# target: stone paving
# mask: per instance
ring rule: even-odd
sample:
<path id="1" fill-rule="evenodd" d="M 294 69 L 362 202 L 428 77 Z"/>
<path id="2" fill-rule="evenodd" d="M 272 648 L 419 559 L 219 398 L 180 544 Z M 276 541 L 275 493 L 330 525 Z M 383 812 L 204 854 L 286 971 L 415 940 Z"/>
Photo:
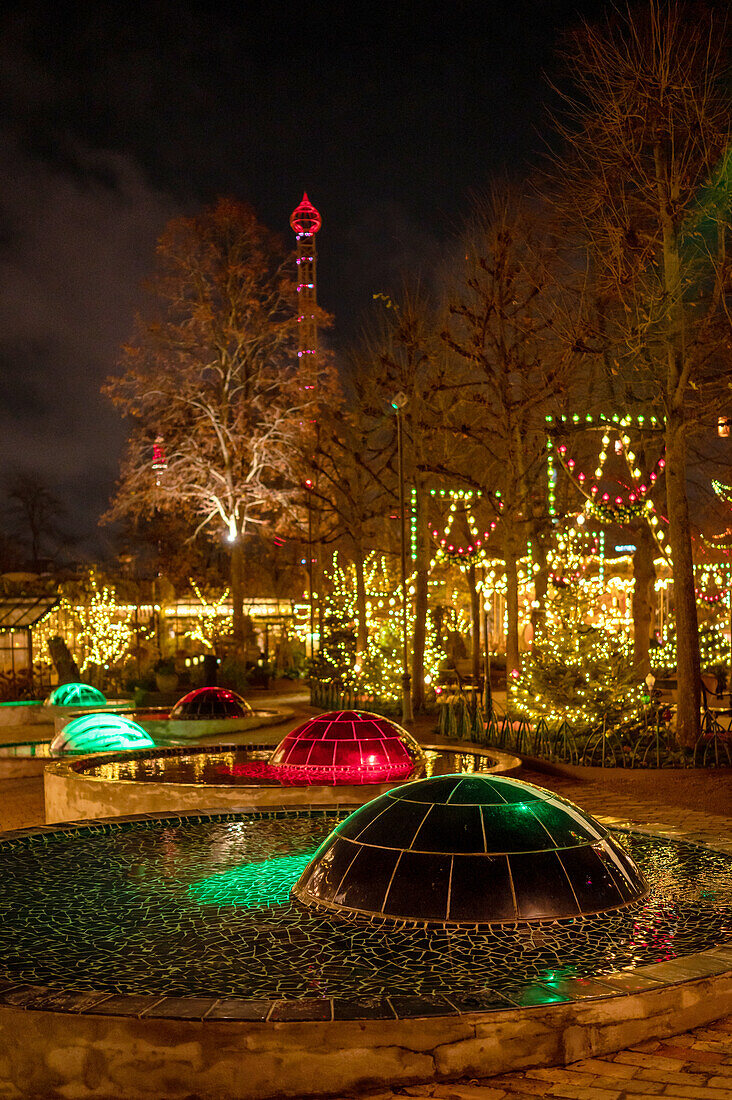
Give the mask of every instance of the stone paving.
<path id="1" fill-rule="evenodd" d="M 580 1061 L 564 1067 L 534 1069 L 486 1079 L 415 1086 L 394 1091 L 365 1094 L 363 1100 L 395 1100 L 399 1097 L 431 1098 L 435 1100 L 519 1100 L 523 1098 L 553 1097 L 571 1100 L 647 1100 L 651 1097 L 673 1097 L 677 1100 L 732 1100 L 732 1016 L 724 1020 L 664 1041 L 643 1043 L 613 1055 Z"/>

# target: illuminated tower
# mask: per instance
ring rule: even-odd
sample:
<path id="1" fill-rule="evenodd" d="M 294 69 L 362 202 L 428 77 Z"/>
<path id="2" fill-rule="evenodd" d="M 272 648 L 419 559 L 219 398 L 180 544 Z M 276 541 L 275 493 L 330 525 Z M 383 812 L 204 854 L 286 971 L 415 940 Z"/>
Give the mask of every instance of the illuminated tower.
<path id="1" fill-rule="evenodd" d="M 298 280 L 297 285 L 299 308 L 298 322 L 299 326 L 298 358 L 311 357 L 310 361 L 314 366 L 317 353 L 317 324 L 315 315 L 317 303 L 316 268 L 316 247 L 315 236 L 322 224 L 320 215 L 310 202 L 305 192 L 301 203 L 293 212 L 290 218 L 290 224 L 296 235 Z M 304 388 L 313 389 L 313 383 Z"/>
<path id="2" fill-rule="evenodd" d="M 155 440 L 153 447 L 152 468 L 155 473 L 156 486 L 160 486 L 162 474 L 167 468 L 167 463 L 164 445 L 164 440 L 162 435 L 158 435 Z"/>

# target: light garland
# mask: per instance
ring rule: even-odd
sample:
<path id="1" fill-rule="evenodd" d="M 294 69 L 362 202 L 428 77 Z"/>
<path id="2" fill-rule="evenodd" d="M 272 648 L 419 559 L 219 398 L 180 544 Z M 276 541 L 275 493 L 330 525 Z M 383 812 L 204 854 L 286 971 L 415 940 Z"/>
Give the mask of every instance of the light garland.
<path id="1" fill-rule="evenodd" d="M 471 502 L 483 496 L 478 490 L 456 490 L 432 489 L 429 496 L 450 499 L 450 509 L 446 525 L 441 535 L 436 525 L 429 524 L 430 535 L 439 544 L 431 565 L 441 562 L 457 565 L 463 570 L 471 565 L 485 565 L 487 560 L 484 546 L 497 526 L 497 520 L 491 521 L 488 529 L 483 532 L 482 537 L 471 509 Z M 454 522 L 459 509 L 465 515 L 472 541 L 468 541 L 465 547 L 449 541 Z M 498 510 L 503 511 L 503 503 L 498 498 Z M 496 492 L 495 497 L 500 498 L 500 492 Z"/>
<path id="2" fill-rule="evenodd" d="M 600 493 L 600 484 L 608 456 L 611 439 L 608 429 L 602 435 L 602 446 L 594 473 L 595 481 L 590 480 L 584 472 L 576 470 L 576 461 L 567 455 L 566 444 L 555 445 L 550 435 L 547 439 L 548 508 L 550 516 L 556 521 L 556 486 L 558 478 L 554 457 L 555 452 L 568 478 L 584 499 L 584 512 L 606 525 L 615 523 L 623 525 L 637 518 L 645 518 L 658 547 L 667 559 L 669 554 L 665 533 L 659 521 L 666 518 L 659 515 L 649 495 L 665 468 L 665 458 L 661 455 L 645 480 L 641 481 L 642 473 L 637 464 L 635 453 L 630 448 L 631 438 L 623 429 L 633 422 L 642 427 L 646 418 L 641 416 L 634 420 L 630 417 L 606 419 L 600 416 L 599 423 L 611 424 L 611 429 L 618 432 L 614 451 L 623 455 L 634 483 L 634 488 L 628 492 L 627 498 L 617 493 L 612 500 L 609 492 Z M 576 413 L 571 422 L 579 425 L 580 419 Z M 585 420 L 591 425 L 595 421 L 589 415 Z M 557 419 L 548 417 L 548 422 L 556 425 Z M 562 417 L 561 426 L 565 425 L 567 417 Z"/>
<path id="3" fill-rule="evenodd" d="M 712 479 L 712 488 L 717 496 L 726 503 L 732 505 L 732 486 L 723 483 L 717 479 Z"/>

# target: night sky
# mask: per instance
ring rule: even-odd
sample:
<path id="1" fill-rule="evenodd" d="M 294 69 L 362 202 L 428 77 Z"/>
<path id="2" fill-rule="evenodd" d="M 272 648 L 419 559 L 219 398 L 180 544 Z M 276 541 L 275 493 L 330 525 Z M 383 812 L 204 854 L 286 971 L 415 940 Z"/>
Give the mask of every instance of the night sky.
<path id="1" fill-rule="evenodd" d="M 140 282 L 150 270 L 155 239 L 170 216 L 195 211 L 222 193 L 250 202 L 264 222 L 290 239 L 288 216 L 305 189 L 324 217 L 319 239 L 319 297 L 335 315 L 334 344 L 343 348 L 373 307 L 372 293 L 397 288 L 403 275 L 428 277 L 493 173 L 506 170 L 520 176 L 538 161 L 547 129 L 545 72 L 553 67 L 552 50 L 564 28 L 611 5 L 587 0 L 484 0 L 433 5 L 422 0 L 363 8 L 349 2 L 200 4 L 24 3 L 6 5 L 0 42 L 2 154 L 0 165 L 0 489 L 15 468 L 36 470 L 71 508 L 73 525 L 93 543 L 97 518 L 109 499 L 125 432 L 119 417 L 98 392 L 131 328 Z"/>

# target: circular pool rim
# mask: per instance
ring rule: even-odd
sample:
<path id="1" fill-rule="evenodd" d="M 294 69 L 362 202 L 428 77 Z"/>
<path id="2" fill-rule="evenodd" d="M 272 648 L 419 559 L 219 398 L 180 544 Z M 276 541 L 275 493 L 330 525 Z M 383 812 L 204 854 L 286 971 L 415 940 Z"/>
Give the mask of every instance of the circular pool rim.
<path id="1" fill-rule="evenodd" d="M 111 993 L 68 990 L 56 985 L 29 984 L 4 977 L 0 969 L 0 1004 L 17 1005 L 41 1010 L 48 1007 L 69 1012 L 94 1012 L 94 1007 L 113 1000 L 116 1014 L 140 1016 L 160 1007 L 166 1001 L 195 1003 L 197 1009 L 195 1018 L 209 1019 L 216 1004 L 223 1000 L 251 1014 L 235 1018 L 316 1020 L 346 1018 L 351 1020 L 374 1019 L 374 999 L 384 1002 L 410 1002 L 399 1010 L 388 1009 L 384 1018 L 408 1019 L 433 1014 L 440 1005 L 450 1012 L 515 1010 L 525 1005 L 506 994 L 487 990 L 491 1004 L 481 1003 L 481 992 L 433 994 L 385 994 L 381 997 L 261 998 L 231 994 Z M 690 965 L 698 971 L 697 977 L 732 972 L 732 938 L 709 948 L 665 961 L 551 983 L 568 991 L 576 988 L 577 996 L 565 995 L 547 987 L 547 997 L 531 1005 L 619 996 L 639 979 L 635 989 L 661 988 L 688 980 L 679 973 Z M 108 819 L 53 824 L 0 833 L 0 847 L 35 838 L 40 845 L 55 836 L 72 836 L 83 832 L 109 833 L 127 825 L 149 827 L 164 824 L 237 822 L 248 816 L 267 818 L 291 815 L 328 818 L 350 808 L 327 802 L 280 809 L 255 805 L 198 813 L 140 814 Z M 686 837 L 676 829 L 672 835 L 653 829 L 612 825 L 607 826 L 615 833 L 642 835 L 684 843 L 729 857 L 729 851 Z M 538 930 L 543 926 L 580 924 L 597 913 L 527 922 L 521 920 L 505 923 L 500 927 Z M 391 928 L 422 930 L 425 923 L 403 917 L 389 921 Z M 476 921 L 475 930 L 483 933 L 497 929 L 495 923 Z M 353 1007 L 361 999 L 369 1002 L 363 1017 Z M 353 923 L 348 914 L 338 915 L 345 925 Z M 65 1007 L 58 1009 L 59 998 L 63 999 Z M 529 985 L 543 986 L 539 979 Z M 169 1016 L 167 1010 L 153 1015 Z M 27 1002 L 21 988 L 29 993 Z"/>
<path id="2" fill-rule="evenodd" d="M 51 824 L 92 819 L 119 818 L 139 814 L 158 814 L 225 811 L 239 810 L 243 804 L 265 807 L 295 808 L 312 804 L 358 806 L 411 780 L 338 786 L 319 784 L 296 786 L 279 786 L 253 783 L 229 784 L 142 781 L 133 779 L 111 779 L 86 773 L 83 768 L 124 759 L 228 752 L 240 748 L 250 751 L 272 750 L 274 746 L 236 746 L 235 745 L 178 746 L 71 757 L 46 763 L 44 770 L 44 790 L 46 821 Z M 502 750 L 477 745 L 468 747 L 447 742 L 429 742 L 424 749 L 485 757 L 497 761 L 487 774 L 508 774 L 521 767 L 521 759 Z"/>

